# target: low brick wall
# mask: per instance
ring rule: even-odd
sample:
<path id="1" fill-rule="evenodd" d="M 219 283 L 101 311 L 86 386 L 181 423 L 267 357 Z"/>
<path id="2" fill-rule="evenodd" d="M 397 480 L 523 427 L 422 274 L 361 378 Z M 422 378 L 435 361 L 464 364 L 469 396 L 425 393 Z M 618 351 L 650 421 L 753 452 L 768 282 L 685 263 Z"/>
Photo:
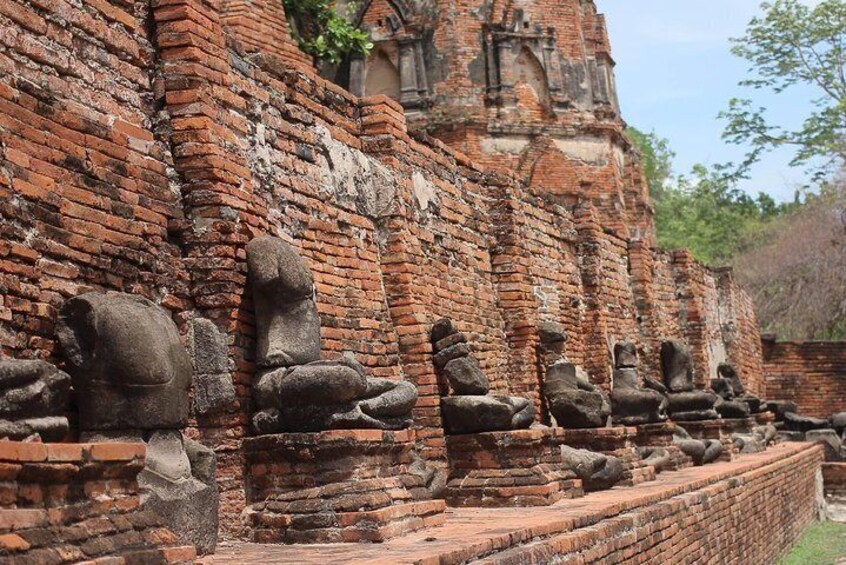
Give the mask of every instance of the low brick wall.
<path id="1" fill-rule="evenodd" d="M 445 504 L 442 500 L 432 500 L 423 475 L 414 471 L 415 452 L 414 431 L 348 430 L 333 430 L 317 433 L 289 433 L 261 436 L 244 440 L 248 510 L 245 516 L 245 534 L 255 542 L 266 543 L 381 542 L 394 537 L 443 523 Z"/>
<path id="2" fill-rule="evenodd" d="M 593 493 L 579 499 L 562 501 L 551 507 L 517 508 L 455 508 L 448 511 L 445 525 L 372 545 L 328 544 L 319 548 L 303 545 L 266 547 L 244 544 L 222 547 L 213 559 L 207 558 L 202 562 L 215 565 L 238 565 L 255 562 L 316 563 L 323 565 L 458 565 L 466 563 L 492 565 L 561 564 L 697 564 L 772 565 L 795 543 L 817 514 L 817 478 L 823 454 L 822 447 L 806 443 L 779 444 L 763 453 L 739 455 L 735 460 L 661 474 L 655 482 Z"/>
<path id="3" fill-rule="evenodd" d="M 846 342 L 780 342 L 769 340 L 763 340 L 765 388 L 764 397 L 769 400 L 789 400 L 795 402 L 802 414 L 816 417 L 825 418 L 836 412 L 846 411 Z"/>
<path id="4" fill-rule="evenodd" d="M 175 535 L 163 526 L 159 516 L 139 509 L 141 502 L 136 476 L 143 469 L 146 447 L 142 444 L 51 444 L 0 442 L 0 565 L 58 565 L 66 563 L 124 565 L 170 565 L 194 563 L 195 551 L 191 546 L 180 546 Z"/>
<path id="5" fill-rule="evenodd" d="M 558 565 L 581 565 L 585 563 L 738 564 L 773 564 L 795 544 L 805 529 L 816 517 L 816 474 L 822 458 L 822 451 L 815 448 L 774 463 L 707 486 L 600 522 L 593 527 L 581 529 L 538 543 L 518 548 L 482 562 L 486 565 L 516 565 L 526 563 L 554 563 Z"/>

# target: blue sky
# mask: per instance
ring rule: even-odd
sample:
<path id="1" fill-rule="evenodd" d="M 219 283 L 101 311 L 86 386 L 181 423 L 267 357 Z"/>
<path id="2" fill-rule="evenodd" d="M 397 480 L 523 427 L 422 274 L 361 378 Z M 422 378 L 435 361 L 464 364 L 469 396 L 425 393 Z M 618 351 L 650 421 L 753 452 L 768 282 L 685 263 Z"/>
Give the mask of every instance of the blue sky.
<path id="1" fill-rule="evenodd" d="M 618 88 L 623 117 L 628 123 L 645 131 L 655 130 L 658 134 L 669 139 L 676 154 L 676 173 L 687 173 L 694 163 L 709 164 L 741 160 L 745 153 L 745 148 L 727 144 L 721 140 L 723 124 L 715 118 L 732 96 L 749 97 L 767 107 L 780 123 L 795 124 L 801 121 L 808 106 L 811 93 L 806 90 L 788 91 L 777 97 L 751 93 L 737 86 L 738 82 L 746 77 L 747 63 L 731 54 L 729 38 L 742 35 L 747 23 L 758 11 L 758 0 L 596 0 L 599 10 L 606 14 L 616 67 Z M 753 169 L 750 180 L 743 183 L 742 188 L 753 194 L 766 191 L 779 201 L 792 200 L 795 189 L 808 179 L 803 170 L 788 167 L 793 152 L 784 150 L 767 156 Z"/>

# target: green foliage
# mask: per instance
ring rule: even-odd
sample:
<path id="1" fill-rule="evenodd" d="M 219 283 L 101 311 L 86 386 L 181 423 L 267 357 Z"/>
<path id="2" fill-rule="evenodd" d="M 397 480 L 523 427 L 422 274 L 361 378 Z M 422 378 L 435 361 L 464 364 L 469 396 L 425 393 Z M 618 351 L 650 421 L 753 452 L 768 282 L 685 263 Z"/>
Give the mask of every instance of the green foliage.
<path id="1" fill-rule="evenodd" d="M 671 180 L 672 172 L 672 164 L 675 154 L 669 147 L 669 141 L 657 135 L 654 131 L 647 134 L 633 127 L 628 127 L 627 132 L 630 139 L 637 148 L 641 156 L 641 163 L 653 198 L 660 199 L 664 189 Z"/>
<path id="2" fill-rule="evenodd" d="M 763 15 L 751 20 L 743 37 L 734 39 L 733 53 L 749 62 L 751 78 L 741 82 L 741 86 L 756 90 L 768 90 L 776 94 L 798 85 L 812 88 L 817 94 L 810 104 L 811 110 L 798 128 L 786 128 L 768 121 L 766 107 L 757 106 L 751 98 L 733 98 L 729 103 L 729 108 L 720 115 L 727 123 L 723 136 L 728 142 L 749 145 L 751 149 L 737 174 L 745 174 L 762 153 L 781 146 L 794 146 L 795 152 L 792 164 L 811 167 L 817 180 L 846 165 L 846 54 L 846 4 L 843 0 L 823 0 L 814 7 L 810 7 L 797 0 L 776 0 L 761 4 Z"/>
<path id="3" fill-rule="evenodd" d="M 753 245 L 757 235 L 768 220 L 777 215 L 780 209 L 768 195 L 760 194 L 756 200 L 735 187 L 730 180 L 718 171 L 710 170 L 701 165 L 696 165 L 689 176 L 680 176 L 676 185 L 666 187 L 654 202 L 657 234 L 661 246 L 669 248 L 689 248 L 699 260 L 712 265 L 729 263 L 735 255 Z"/>
<path id="4" fill-rule="evenodd" d="M 293 28 L 300 48 L 317 60 L 335 64 L 341 63 L 347 55 L 357 55 L 366 56 L 373 46 L 367 33 L 355 27 L 337 13 L 330 5 L 330 0 L 282 0 L 288 17 L 294 22 Z"/>
<path id="5" fill-rule="evenodd" d="M 734 178 L 721 166 L 710 170 L 702 165 L 695 166 L 689 175 L 675 177 L 672 172 L 673 153 L 667 140 L 654 133 L 645 134 L 631 127 L 627 132 L 640 153 L 653 201 L 657 234 L 660 246 L 667 248 L 689 248 L 698 259 L 709 264 L 724 264 L 754 243 L 763 226 L 771 219 L 784 212 L 786 207 L 775 203 L 771 197 L 761 193 L 755 200 L 736 187 Z"/>

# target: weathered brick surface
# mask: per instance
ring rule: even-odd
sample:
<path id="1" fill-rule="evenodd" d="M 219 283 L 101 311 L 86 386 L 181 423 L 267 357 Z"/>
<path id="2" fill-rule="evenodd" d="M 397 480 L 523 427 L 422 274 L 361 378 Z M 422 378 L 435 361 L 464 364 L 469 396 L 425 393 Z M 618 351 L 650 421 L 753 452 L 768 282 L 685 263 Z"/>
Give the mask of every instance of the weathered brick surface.
<path id="1" fill-rule="evenodd" d="M 764 357 L 765 398 L 769 400 L 788 400 L 796 403 L 800 413 L 821 418 L 826 418 L 845 409 L 844 402 L 846 395 L 846 342 L 783 342 L 767 339 L 763 341 Z"/>
<path id="2" fill-rule="evenodd" d="M 460 508 L 449 511 L 446 525 L 374 545 L 323 545 L 318 552 L 307 546 L 272 547 L 241 544 L 222 548 L 217 555 L 203 562 L 224 565 L 257 562 L 273 565 L 296 563 L 306 565 L 457 565 L 463 563 L 557 563 L 566 559 L 576 563 L 669 564 L 699 563 L 743 565 L 776 563 L 816 516 L 816 477 L 822 458 L 822 447 L 796 443 L 779 445 L 765 453 L 742 455 L 735 460 L 663 474 L 654 482 L 589 494 L 583 498 L 563 501 L 551 507 L 523 508 Z"/>
<path id="3" fill-rule="evenodd" d="M 583 495 L 581 480 L 576 478 L 575 473 L 562 463 L 559 450 L 553 441 L 554 430 L 549 428 L 448 436 L 446 440 L 449 464 L 449 475 L 444 497 L 454 507 L 548 506 L 566 498 L 575 498 Z"/>
<path id="4" fill-rule="evenodd" d="M 31 565 L 93 562 L 121 564 L 144 563 L 165 565 L 194 563 L 195 548 L 179 546 L 176 536 L 164 527 L 160 517 L 139 509 L 141 501 L 136 476 L 144 468 L 145 444 L 34 444 L 0 441 L 0 564 Z"/>
<path id="5" fill-rule="evenodd" d="M 431 85 L 435 103 L 426 117 L 441 140 L 420 133 L 421 113 L 411 114 L 408 126 L 400 103 L 383 96 L 360 98 L 319 77 L 295 51 L 278 2 L 227 0 L 84 1 L 80 3 L 9 0 L 0 4 L 0 345 L 4 355 L 62 360 L 53 336 L 56 310 L 66 298 L 94 288 L 140 293 L 171 311 L 185 334 L 189 318 L 203 315 L 227 336 L 237 400 L 218 413 L 193 419 L 188 434 L 217 450 L 223 535 L 237 531 L 245 501 L 242 438 L 249 436 L 255 329 L 243 247 L 253 237 L 270 232 L 294 243 L 315 273 L 325 358 L 353 352 L 372 375 L 414 381 L 420 396 L 415 412 L 416 449 L 433 464 L 447 468 L 439 405 L 440 387 L 431 361 L 430 326 L 438 317 L 450 316 L 467 335 L 494 391 L 531 397 L 546 418 L 537 388 L 544 375 L 537 352 L 537 322 L 558 320 L 568 329 L 568 355 L 606 389 L 610 384 L 610 347 L 621 338 L 638 342 L 644 371 L 654 374 L 659 341 L 672 336 L 689 340 L 700 383 L 724 355 L 740 366 L 752 392 L 760 381 L 756 324 L 747 298 L 730 280 L 690 261 L 688 255 L 655 250 L 647 192 L 636 157 L 629 150 L 614 101 L 591 95 L 547 125 L 523 89 L 512 112 L 485 104 L 485 87 L 471 76 L 479 68 L 481 21 L 474 14 L 477 2 L 458 0 L 436 13 L 415 15 L 432 24 L 432 42 L 446 56 L 443 79 Z M 555 27 L 557 47 L 572 64 L 592 58 L 610 64 L 608 37 L 592 2 L 565 1 L 552 10 L 530 9 L 533 22 Z M 550 126 L 528 145 L 525 157 L 481 151 L 492 130 L 519 137 L 537 128 Z M 574 158 L 567 139 L 585 137 L 604 157 L 594 163 Z M 502 4 L 490 12 L 495 20 L 514 17 Z M 373 10 L 393 10 L 404 3 L 372 2 Z"/>
<path id="6" fill-rule="evenodd" d="M 244 525 L 248 538 L 263 543 L 288 543 L 379 542 L 420 529 L 443 524 L 445 504 L 442 500 L 431 500 L 423 474 L 412 472 L 415 458 L 413 431 L 385 432 L 377 430 L 340 430 L 320 433 L 267 435 L 245 440 L 244 447 L 247 464 L 246 484 L 248 508 Z"/>

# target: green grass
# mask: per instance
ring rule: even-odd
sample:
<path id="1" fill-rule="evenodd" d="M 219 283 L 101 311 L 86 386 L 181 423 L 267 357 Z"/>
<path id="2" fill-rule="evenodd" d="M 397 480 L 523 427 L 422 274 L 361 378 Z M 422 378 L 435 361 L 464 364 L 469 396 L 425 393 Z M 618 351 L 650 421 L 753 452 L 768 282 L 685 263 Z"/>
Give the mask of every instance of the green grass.
<path id="1" fill-rule="evenodd" d="M 834 565 L 839 560 L 846 559 L 846 524 L 831 522 L 823 522 L 812 525 L 805 533 L 798 543 L 789 554 L 780 561 L 780 565 Z"/>

